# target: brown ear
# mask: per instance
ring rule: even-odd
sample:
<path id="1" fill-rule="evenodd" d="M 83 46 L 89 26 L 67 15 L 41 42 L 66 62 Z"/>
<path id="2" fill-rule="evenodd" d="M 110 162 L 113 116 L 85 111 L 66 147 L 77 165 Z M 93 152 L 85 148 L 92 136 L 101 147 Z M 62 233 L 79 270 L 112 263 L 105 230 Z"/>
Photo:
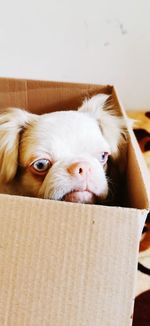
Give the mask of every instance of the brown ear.
<path id="1" fill-rule="evenodd" d="M 18 165 L 18 149 L 19 145 L 20 133 L 27 124 L 33 119 L 34 115 L 23 110 L 15 108 L 10 108 L 3 112 L 0 116 L 0 181 L 7 182 L 11 181 L 14 177 L 16 173 Z"/>

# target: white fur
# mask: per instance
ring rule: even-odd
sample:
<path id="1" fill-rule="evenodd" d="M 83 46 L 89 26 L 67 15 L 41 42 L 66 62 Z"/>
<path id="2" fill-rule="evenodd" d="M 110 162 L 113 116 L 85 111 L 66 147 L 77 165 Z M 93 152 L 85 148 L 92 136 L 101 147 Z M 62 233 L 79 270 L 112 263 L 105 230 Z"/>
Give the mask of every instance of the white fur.
<path id="1" fill-rule="evenodd" d="M 107 197 L 108 191 L 108 183 L 106 175 L 106 169 L 100 161 L 100 156 L 102 152 L 109 152 L 116 160 L 119 156 L 119 146 L 124 143 L 122 135 L 123 129 L 123 122 L 121 118 L 108 111 L 106 103 L 108 95 L 100 94 L 88 100 L 85 100 L 78 111 L 64 111 L 45 114 L 40 116 L 23 111 L 19 109 L 11 109 L 3 113 L 0 117 L 0 164 L 1 170 L 0 174 L 1 186 L 1 192 L 14 193 L 58 200 L 65 199 L 78 202 L 91 203 L 96 201 L 96 198 L 103 199 Z M 38 178 L 32 174 L 29 167 L 31 163 L 40 158 L 47 158 L 51 161 L 52 165 L 43 179 Z M 83 175 L 68 172 L 70 166 L 76 162 L 83 165 L 84 171 L 84 165 L 88 164 L 89 168 L 87 173 Z M 22 170 L 17 170 L 20 165 Z"/>
<path id="2" fill-rule="evenodd" d="M 119 146 L 123 144 L 124 143 L 123 138 L 124 135 L 125 137 L 124 127 L 125 123 L 123 118 L 118 116 L 116 116 L 116 112 L 115 111 L 110 104 L 106 105 L 106 102 L 109 98 L 109 96 L 105 94 L 99 94 L 94 96 L 89 100 L 84 100 L 83 104 L 79 110 L 87 114 L 88 113 L 89 114 L 98 121 L 99 127 L 100 127 L 104 137 L 107 141 L 109 144 L 111 152 L 111 154 L 115 159 L 120 154 L 119 150 Z"/>

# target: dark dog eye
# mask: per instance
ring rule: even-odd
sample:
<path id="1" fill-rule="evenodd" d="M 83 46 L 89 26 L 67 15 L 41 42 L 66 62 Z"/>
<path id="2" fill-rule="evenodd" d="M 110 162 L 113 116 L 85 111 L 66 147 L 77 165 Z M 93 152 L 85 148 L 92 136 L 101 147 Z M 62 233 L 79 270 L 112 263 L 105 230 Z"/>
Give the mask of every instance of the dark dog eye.
<path id="1" fill-rule="evenodd" d="M 31 164 L 32 168 L 38 172 L 43 172 L 47 171 L 50 167 L 50 165 L 51 165 L 49 160 L 45 159 L 40 159 L 38 160 L 33 163 L 32 162 L 32 166 Z"/>
<path id="2" fill-rule="evenodd" d="M 100 161 L 103 165 L 104 164 L 107 162 L 109 154 L 108 152 L 102 152 L 100 155 Z"/>

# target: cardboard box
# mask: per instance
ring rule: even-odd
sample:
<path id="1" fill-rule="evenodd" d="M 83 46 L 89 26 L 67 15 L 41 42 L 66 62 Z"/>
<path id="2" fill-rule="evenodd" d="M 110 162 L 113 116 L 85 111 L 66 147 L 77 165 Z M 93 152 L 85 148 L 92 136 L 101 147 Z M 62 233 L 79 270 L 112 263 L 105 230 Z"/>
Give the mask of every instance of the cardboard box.
<path id="1" fill-rule="evenodd" d="M 0 194 L 0 325 L 11 326 L 116 326 L 124 326 L 131 325 L 135 292 L 135 285 L 139 242 L 142 228 L 149 208 L 148 179 L 144 162 L 132 131 L 129 130 L 131 139 L 129 144 L 127 173 L 126 188 L 126 196 L 129 208 L 87 205 L 5 195 Z M 40 113 L 64 109 L 74 109 L 79 106 L 84 98 L 100 92 L 111 94 L 118 110 L 122 110 L 113 87 L 105 86 L 23 80 L 7 79 L 1 78 L 0 83 L 0 107 L 13 106 L 25 108 L 33 112 Z"/>

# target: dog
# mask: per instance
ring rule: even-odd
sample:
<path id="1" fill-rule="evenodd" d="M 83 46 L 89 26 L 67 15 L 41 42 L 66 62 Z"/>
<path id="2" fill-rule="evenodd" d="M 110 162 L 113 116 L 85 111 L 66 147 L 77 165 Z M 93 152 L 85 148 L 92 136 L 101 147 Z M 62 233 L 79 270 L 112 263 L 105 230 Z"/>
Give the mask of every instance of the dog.
<path id="1" fill-rule="evenodd" d="M 98 94 L 88 99 L 85 99 L 77 111 L 63 111 L 48 113 L 41 115 L 37 115 L 18 108 L 9 108 L 0 114 L 0 192 L 9 194 L 29 196 L 54 200 L 60 200 L 88 204 L 114 203 L 118 195 L 115 186 L 120 179 L 120 175 L 123 175 L 127 144 L 126 128 L 124 118 L 117 115 L 109 105 L 109 96 L 105 94 Z"/>

